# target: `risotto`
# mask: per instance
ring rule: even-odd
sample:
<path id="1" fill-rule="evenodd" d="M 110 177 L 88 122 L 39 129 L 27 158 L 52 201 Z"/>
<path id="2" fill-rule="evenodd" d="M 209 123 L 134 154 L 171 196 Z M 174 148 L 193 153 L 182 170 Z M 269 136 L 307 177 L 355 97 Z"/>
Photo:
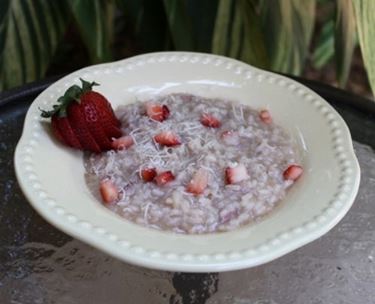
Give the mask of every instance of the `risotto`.
<path id="1" fill-rule="evenodd" d="M 302 167 L 298 166 L 299 159 L 296 143 L 282 128 L 274 124 L 270 113 L 266 110 L 257 111 L 245 105 L 222 99 L 209 99 L 187 94 L 173 94 L 118 107 L 116 114 L 122 124 L 123 137 L 113 141 L 114 149 L 100 154 L 85 154 L 86 181 L 95 196 L 104 200 L 105 206 L 126 219 L 147 227 L 179 233 L 198 234 L 232 230 L 257 220 L 275 208 L 285 196 L 287 190 L 302 173 Z"/>

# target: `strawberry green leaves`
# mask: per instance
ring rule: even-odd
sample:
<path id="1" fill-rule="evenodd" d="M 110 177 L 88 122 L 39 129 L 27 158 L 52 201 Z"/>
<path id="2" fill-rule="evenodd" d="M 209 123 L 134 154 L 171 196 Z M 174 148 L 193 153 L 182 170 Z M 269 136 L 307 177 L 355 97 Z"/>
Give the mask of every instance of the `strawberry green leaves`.
<path id="1" fill-rule="evenodd" d="M 91 91 L 94 86 L 99 86 L 99 84 L 94 81 L 95 82 L 90 82 L 83 80 L 85 79 L 80 78 L 81 84 L 82 82 L 82 87 L 81 91 L 83 91 L 80 93 L 84 93 L 90 91 Z"/>
<path id="2" fill-rule="evenodd" d="M 80 78 L 82 84 L 82 88 L 75 84 L 67 89 L 63 96 L 59 97 L 57 101 L 58 103 L 57 105 L 53 105 L 53 109 L 49 111 L 41 110 L 41 117 L 48 118 L 56 114 L 60 117 L 67 117 L 67 109 L 70 104 L 74 101 L 80 103 L 80 96 L 83 94 L 92 90 L 93 86 L 98 86 L 99 84 L 95 82 L 88 82 Z"/>

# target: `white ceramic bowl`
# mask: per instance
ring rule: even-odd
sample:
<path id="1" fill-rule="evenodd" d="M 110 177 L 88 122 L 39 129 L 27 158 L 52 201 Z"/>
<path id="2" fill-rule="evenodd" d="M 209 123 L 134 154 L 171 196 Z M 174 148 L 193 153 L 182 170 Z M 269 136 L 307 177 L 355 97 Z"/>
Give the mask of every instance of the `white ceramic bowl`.
<path id="1" fill-rule="evenodd" d="M 22 136 L 15 152 L 15 165 L 17 177 L 21 187 L 33 207 L 49 222 L 68 234 L 127 262 L 152 268 L 175 271 L 199 272 L 222 271 L 251 267 L 270 261 L 318 238 L 331 229 L 346 214 L 353 202 L 359 186 L 360 172 L 358 162 L 354 154 L 349 130 L 343 120 L 329 104 L 308 88 L 288 78 L 258 69 L 238 61 L 220 56 L 195 53 L 169 52 L 148 54 L 116 62 L 88 67 L 73 73 L 56 82 L 39 95 L 28 110 Z M 123 219 L 103 206 L 94 198 L 85 184 L 82 153 L 62 146 L 54 140 L 50 134 L 48 125 L 40 116 L 39 107 L 48 109 L 65 90 L 74 83 L 79 84 L 79 77 L 101 83 L 95 89 L 107 96 L 114 108 L 121 104 L 132 103 L 138 98 L 144 98 L 151 95 L 184 92 L 210 97 L 224 97 L 258 108 L 269 108 L 276 123 L 290 131 L 299 141 L 300 147 L 306 149 L 303 159 L 304 175 L 290 190 L 281 206 L 260 222 L 231 232 L 203 235 L 181 235 L 153 230 L 136 225 Z"/>

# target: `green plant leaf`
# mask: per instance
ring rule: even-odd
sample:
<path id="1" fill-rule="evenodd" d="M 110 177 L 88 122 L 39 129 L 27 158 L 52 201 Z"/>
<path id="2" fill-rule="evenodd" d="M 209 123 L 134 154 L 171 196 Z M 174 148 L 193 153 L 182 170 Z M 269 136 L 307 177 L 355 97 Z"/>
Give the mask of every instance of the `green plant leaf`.
<path id="1" fill-rule="evenodd" d="M 163 1 L 161 0 L 117 0 L 118 7 L 122 10 L 124 14 L 123 18 L 128 29 L 127 33 L 130 31 L 134 36 L 135 47 L 140 48 L 142 52 L 151 52 L 164 50 L 168 45 L 170 37 L 167 18 L 165 13 Z"/>
<path id="2" fill-rule="evenodd" d="M 223 55 L 227 55 L 228 49 L 229 40 L 229 36 L 231 31 L 231 14 L 233 10 L 234 2 L 226 0 L 220 0 L 217 11 L 216 19 L 214 29 L 212 41 L 212 52 L 216 54 Z M 239 26 L 242 26 L 242 22 L 238 21 L 236 25 L 236 33 L 239 34 L 238 29 Z"/>
<path id="3" fill-rule="evenodd" d="M 334 42 L 334 38 L 335 24 L 332 19 L 326 22 L 321 30 L 320 35 L 319 33 L 317 44 L 312 55 L 312 63 L 315 68 L 318 69 L 322 68 L 325 65 L 333 58 L 335 53 Z"/>
<path id="4" fill-rule="evenodd" d="M 257 12 L 257 8 L 258 0 L 239 0 L 235 1 L 221 0 L 218 7 L 212 44 L 212 52 L 218 54 L 225 55 L 236 58 L 261 68 L 269 68 L 268 56 L 266 51 L 264 37 L 262 33 L 261 20 Z"/>
<path id="5" fill-rule="evenodd" d="M 340 86 L 344 87 L 347 81 L 350 69 L 352 58 L 353 53 L 355 45 L 355 23 L 354 10 L 350 0 L 342 0 L 336 1 L 335 36 L 335 47 L 336 69 L 338 81 Z"/>
<path id="6" fill-rule="evenodd" d="M 266 38 L 266 45 L 268 53 L 271 59 L 271 68 L 279 72 L 290 73 L 298 75 L 302 72 L 304 65 L 313 30 L 315 18 L 315 10 L 316 0 L 284 0 L 282 1 L 261 1 L 261 11 L 264 34 Z"/>
<path id="7" fill-rule="evenodd" d="M 45 73 L 58 44 L 64 34 L 69 16 L 69 11 L 64 1 L 28 0 L 4 0 L 0 2 L 0 90 L 6 89 L 41 78 Z"/>
<path id="8" fill-rule="evenodd" d="M 242 11 L 240 5 L 237 4 L 233 7 L 234 11 L 232 19 L 230 28 L 230 32 L 228 36 L 227 49 L 228 49 L 227 54 L 231 57 L 246 60 L 245 55 L 249 53 L 242 53 L 243 49 L 245 36 L 244 23 L 245 14 Z"/>
<path id="9" fill-rule="evenodd" d="M 193 33 L 195 50 L 201 52 L 211 52 L 211 38 L 213 34 L 214 27 L 216 15 L 219 0 L 187 0 L 187 7 L 190 18 L 192 25 L 192 29 Z"/>
<path id="10" fill-rule="evenodd" d="M 356 0 L 351 2 L 353 3 L 356 21 L 358 31 L 359 41 L 365 66 L 367 71 L 369 80 L 374 95 L 375 92 L 375 39 L 374 41 L 375 34 L 375 17 L 374 13 L 375 9 L 375 1 L 371 0 L 366 0 L 358 1 Z"/>
<path id="11" fill-rule="evenodd" d="M 241 0 L 237 2 L 237 9 L 240 15 L 242 13 L 244 31 L 243 40 L 243 46 L 241 52 L 241 59 L 246 62 L 261 68 L 269 68 L 269 62 L 267 52 L 265 45 L 265 39 L 262 33 L 261 26 L 261 21 L 259 17 L 256 12 L 256 8 L 257 0 Z M 240 37 L 236 37 L 232 36 L 232 42 L 236 39 L 241 39 Z"/>
<path id="12" fill-rule="evenodd" d="M 194 40 L 193 38 L 191 21 L 187 12 L 187 8 L 185 0 L 164 0 L 164 6 L 169 26 L 169 30 L 171 34 L 174 46 L 178 50 L 190 51 L 194 50 Z"/>
<path id="13" fill-rule="evenodd" d="M 89 54 L 91 62 L 96 63 L 112 60 L 111 47 L 113 36 L 114 12 L 114 5 L 113 1 L 99 0 L 67 0 L 70 6 L 77 25 Z"/>

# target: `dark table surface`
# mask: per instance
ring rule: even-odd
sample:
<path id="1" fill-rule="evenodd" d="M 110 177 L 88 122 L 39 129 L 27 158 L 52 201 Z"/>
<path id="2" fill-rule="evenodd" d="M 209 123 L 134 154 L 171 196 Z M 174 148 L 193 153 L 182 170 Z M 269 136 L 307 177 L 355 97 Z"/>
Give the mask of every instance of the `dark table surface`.
<path id="1" fill-rule="evenodd" d="M 31 207 L 21 192 L 16 180 L 13 167 L 13 153 L 21 133 L 25 114 L 30 104 L 37 95 L 57 78 L 53 78 L 0 94 L 0 297 L 0 303 L 63 303 L 127 303 L 214 304 L 270 304 L 299 303 L 308 304 L 331 303 L 375 303 L 375 112 L 375 103 L 338 89 L 301 79 L 296 79 L 314 90 L 333 105 L 349 125 L 362 172 L 360 189 L 355 203 L 344 219 L 333 229 L 320 239 L 268 264 L 245 270 L 221 273 L 187 274 L 151 270 L 127 264 L 111 257 L 57 230 L 40 217 Z"/>

